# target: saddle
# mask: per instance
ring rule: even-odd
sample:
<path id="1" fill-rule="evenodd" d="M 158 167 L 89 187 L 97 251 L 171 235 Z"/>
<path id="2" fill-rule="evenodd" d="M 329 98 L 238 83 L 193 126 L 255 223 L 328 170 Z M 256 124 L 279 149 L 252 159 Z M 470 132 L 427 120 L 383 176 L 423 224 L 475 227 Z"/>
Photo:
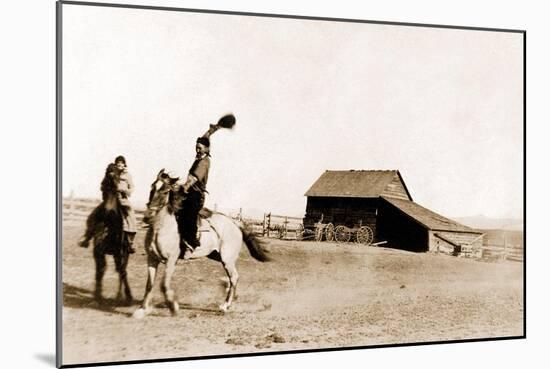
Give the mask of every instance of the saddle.
<path id="1" fill-rule="evenodd" d="M 211 214 L 215 213 L 211 210 L 207 208 L 203 207 L 199 212 L 198 214 L 197 221 L 197 233 L 196 237 L 200 242 L 201 236 L 202 232 L 209 232 L 212 228 L 210 223 L 211 222 L 207 220 L 213 215 Z"/>
<path id="2" fill-rule="evenodd" d="M 212 227 L 209 219 L 214 213 L 214 212 L 207 208 L 202 207 L 200 211 L 199 211 L 196 222 L 197 226 L 197 232 L 195 236 L 199 243 L 201 242 L 201 235 L 206 232 L 209 232 L 214 229 Z M 181 237 L 181 232 L 180 235 Z"/>
<path id="3" fill-rule="evenodd" d="M 197 257 L 197 255 L 206 256 L 201 254 L 204 252 L 208 252 L 209 254 L 212 250 L 208 248 L 204 248 L 203 239 L 203 233 L 209 232 L 208 233 L 212 232 L 219 237 L 219 233 L 213 226 L 210 219 L 215 212 L 207 208 L 202 208 L 199 212 L 197 219 L 197 229 L 196 238 L 199 242 L 199 244 L 196 248 L 192 249 L 186 248 L 186 251 L 180 255 L 180 258 L 187 259 Z"/>

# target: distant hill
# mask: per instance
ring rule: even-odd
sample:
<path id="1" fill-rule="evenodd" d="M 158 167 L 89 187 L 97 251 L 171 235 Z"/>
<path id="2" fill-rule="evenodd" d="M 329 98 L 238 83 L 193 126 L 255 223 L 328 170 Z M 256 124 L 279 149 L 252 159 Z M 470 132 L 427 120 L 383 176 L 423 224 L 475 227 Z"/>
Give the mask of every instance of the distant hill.
<path id="1" fill-rule="evenodd" d="M 452 218 L 456 221 L 467 226 L 478 229 L 495 229 L 515 231 L 523 231 L 523 219 L 509 218 L 491 218 L 484 216 L 472 216 L 470 217 L 464 217 Z"/>

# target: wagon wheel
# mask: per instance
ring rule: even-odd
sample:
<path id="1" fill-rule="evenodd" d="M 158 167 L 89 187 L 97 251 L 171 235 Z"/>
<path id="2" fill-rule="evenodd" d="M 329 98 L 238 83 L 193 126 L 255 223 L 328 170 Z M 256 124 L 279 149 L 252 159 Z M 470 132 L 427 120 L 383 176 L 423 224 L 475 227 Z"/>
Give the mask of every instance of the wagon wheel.
<path id="1" fill-rule="evenodd" d="M 315 229 L 315 241 L 322 241 L 323 236 L 324 226 L 322 225 L 317 225 Z"/>
<path id="2" fill-rule="evenodd" d="M 372 229 L 366 226 L 361 226 L 358 230 L 356 234 L 356 242 L 367 246 L 371 244 L 373 240 L 374 236 Z"/>
<path id="3" fill-rule="evenodd" d="M 350 240 L 351 236 L 351 230 L 346 227 L 342 225 L 335 227 L 334 237 L 335 235 L 335 240 L 340 243 L 347 242 Z"/>
<path id="4" fill-rule="evenodd" d="M 326 241 L 330 241 L 329 242 L 334 240 L 334 226 L 332 223 L 328 223 L 325 228 L 325 235 Z"/>
<path id="5" fill-rule="evenodd" d="M 303 240 L 304 236 L 304 228 L 302 224 L 301 223 L 296 231 L 296 240 L 300 240 L 299 241 Z"/>

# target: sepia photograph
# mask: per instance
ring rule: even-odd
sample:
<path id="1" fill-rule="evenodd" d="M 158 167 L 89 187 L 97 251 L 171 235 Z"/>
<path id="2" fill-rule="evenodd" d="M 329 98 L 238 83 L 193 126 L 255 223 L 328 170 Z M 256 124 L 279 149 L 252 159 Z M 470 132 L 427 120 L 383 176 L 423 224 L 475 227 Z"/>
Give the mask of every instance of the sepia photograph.
<path id="1" fill-rule="evenodd" d="M 525 34 L 524 30 L 172 8 L 61 1 L 57 3 L 57 297 L 57 366 L 68 366 L 231 357 L 525 338 Z"/>

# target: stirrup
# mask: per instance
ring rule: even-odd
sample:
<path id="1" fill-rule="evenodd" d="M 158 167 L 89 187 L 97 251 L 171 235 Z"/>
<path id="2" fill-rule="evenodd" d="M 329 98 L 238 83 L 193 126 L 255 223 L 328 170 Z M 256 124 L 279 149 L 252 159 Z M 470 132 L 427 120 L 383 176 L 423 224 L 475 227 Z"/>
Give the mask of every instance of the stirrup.
<path id="1" fill-rule="evenodd" d="M 196 247 L 191 246 L 188 242 L 184 241 L 183 240 L 180 244 L 180 253 L 178 258 L 180 259 L 184 259 L 184 255 L 187 253 L 192 253 L 195 251 Z"/>

